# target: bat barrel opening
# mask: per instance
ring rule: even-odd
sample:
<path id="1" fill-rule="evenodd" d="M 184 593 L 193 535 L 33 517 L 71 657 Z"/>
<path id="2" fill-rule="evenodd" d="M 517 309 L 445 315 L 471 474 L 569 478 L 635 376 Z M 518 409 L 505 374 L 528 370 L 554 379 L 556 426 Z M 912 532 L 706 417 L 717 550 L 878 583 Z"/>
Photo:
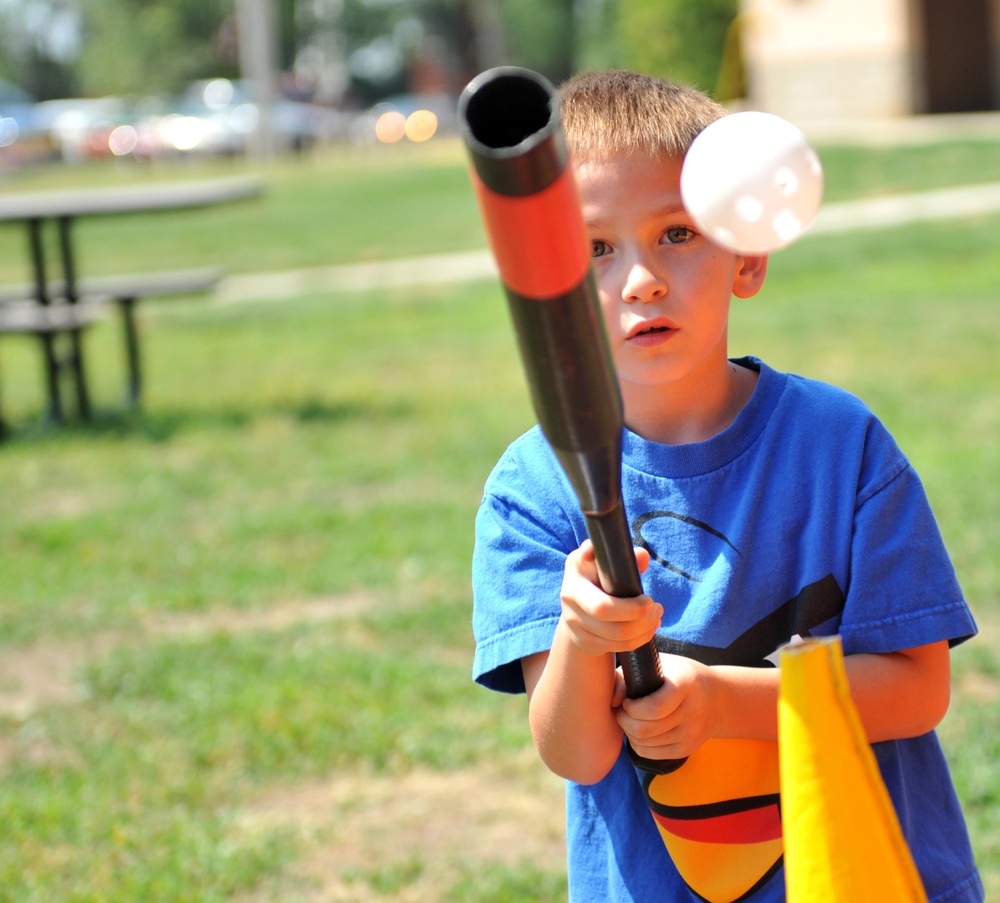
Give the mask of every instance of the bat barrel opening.
<path id="1" fill-rule="evenodd" d="M 474 86 L 465 99 L 463 114 L 470 135 L 480 144 L 492 150 L 501 150 L 518 147 L 534 135 L 545 130 L 553 118 L 552 90 L 532 73 L 500 70 L 487 74 L 482 83 Z"/>

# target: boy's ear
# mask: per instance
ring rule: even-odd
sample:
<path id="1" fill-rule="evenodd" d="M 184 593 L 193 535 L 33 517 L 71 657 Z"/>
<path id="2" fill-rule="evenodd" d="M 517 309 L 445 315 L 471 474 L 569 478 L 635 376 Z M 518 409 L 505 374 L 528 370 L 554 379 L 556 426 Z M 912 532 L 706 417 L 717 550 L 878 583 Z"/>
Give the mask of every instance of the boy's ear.
<path id="1" fill-rule="evenodd" d="M 757 294 L 764 282 L 767 270 L 768 258 L 765 254 L 764 256 L 745 256 L 739 257 L 733 287 L 733 294 L 740 298 L 748 298 Z"/>

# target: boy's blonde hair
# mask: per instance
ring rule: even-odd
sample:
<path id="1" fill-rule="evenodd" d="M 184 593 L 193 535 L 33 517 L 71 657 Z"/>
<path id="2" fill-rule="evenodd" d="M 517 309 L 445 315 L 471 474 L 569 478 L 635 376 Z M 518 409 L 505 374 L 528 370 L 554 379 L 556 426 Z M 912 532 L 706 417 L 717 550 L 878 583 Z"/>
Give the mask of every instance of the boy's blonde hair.
<path id="1" fill-rule="evenodd" d="M 559 94 L 564 130 L 571 155 L 579 160 L 641 154 L 655 158 L 673 157 L 682 158 L 697 135 L 708 125 L 728 113 L 723 107 L 696 89 L 655 77 L 622 70 L 580 74 L 570 79 L 560 87 Z"/>

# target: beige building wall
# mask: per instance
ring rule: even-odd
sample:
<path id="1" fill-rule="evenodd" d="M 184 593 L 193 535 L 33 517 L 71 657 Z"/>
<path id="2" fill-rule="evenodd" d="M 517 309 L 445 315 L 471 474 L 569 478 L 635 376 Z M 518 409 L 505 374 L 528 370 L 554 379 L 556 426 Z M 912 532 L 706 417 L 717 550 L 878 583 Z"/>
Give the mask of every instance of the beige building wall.
<path id="1" fill-rule="evenodd" d="M 740 26 L 748 83 L 749 105 L 801 123 L 895 117 L 912 113 L 917 105 L 908 0 L 741 0 Z"/>

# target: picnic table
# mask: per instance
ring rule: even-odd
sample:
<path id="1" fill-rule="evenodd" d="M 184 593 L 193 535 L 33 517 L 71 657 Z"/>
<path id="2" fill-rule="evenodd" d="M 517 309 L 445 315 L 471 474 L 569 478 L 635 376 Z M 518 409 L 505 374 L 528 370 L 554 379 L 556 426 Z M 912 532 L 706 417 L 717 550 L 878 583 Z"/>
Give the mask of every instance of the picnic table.
<path id="1" fill-rule="evenodd" d="M 59 423 L 64 417 L 59 378 L 64 371 L 72 373 L 79 415 L 89 419 L 91 408 L 84 364 L 82 337 L 84 330 L 100 317 L 107 302 L 116 302 L 122 316 L 128 377 L 127 396 L 131 405 L 139 404 L 142 383 L 139 347 L 134 308 L 140 299 L 156 295 L 177 294 L 208 290 L 217 283 L 222 274 L 215 268 L 138 273 L 87 279 L 80 278 L 73 238 L 73 226 L 80 217 L 116 215 L 211 206 L 255 197 L 263 191 L 261 179 L 249 176 L 111 187 L 0 194 L 0 222 L 23 223 L 27 233 L 31 283 L 0 288 L 0 333 L 32 334 L 40 340 L 44 361 L 49 419 Z M 57 261 L 47 260 L 43 230 L 54 227 L 58 241 Z M 60 355 L 60 343 L 68 343 L 69 351 Z"/>

